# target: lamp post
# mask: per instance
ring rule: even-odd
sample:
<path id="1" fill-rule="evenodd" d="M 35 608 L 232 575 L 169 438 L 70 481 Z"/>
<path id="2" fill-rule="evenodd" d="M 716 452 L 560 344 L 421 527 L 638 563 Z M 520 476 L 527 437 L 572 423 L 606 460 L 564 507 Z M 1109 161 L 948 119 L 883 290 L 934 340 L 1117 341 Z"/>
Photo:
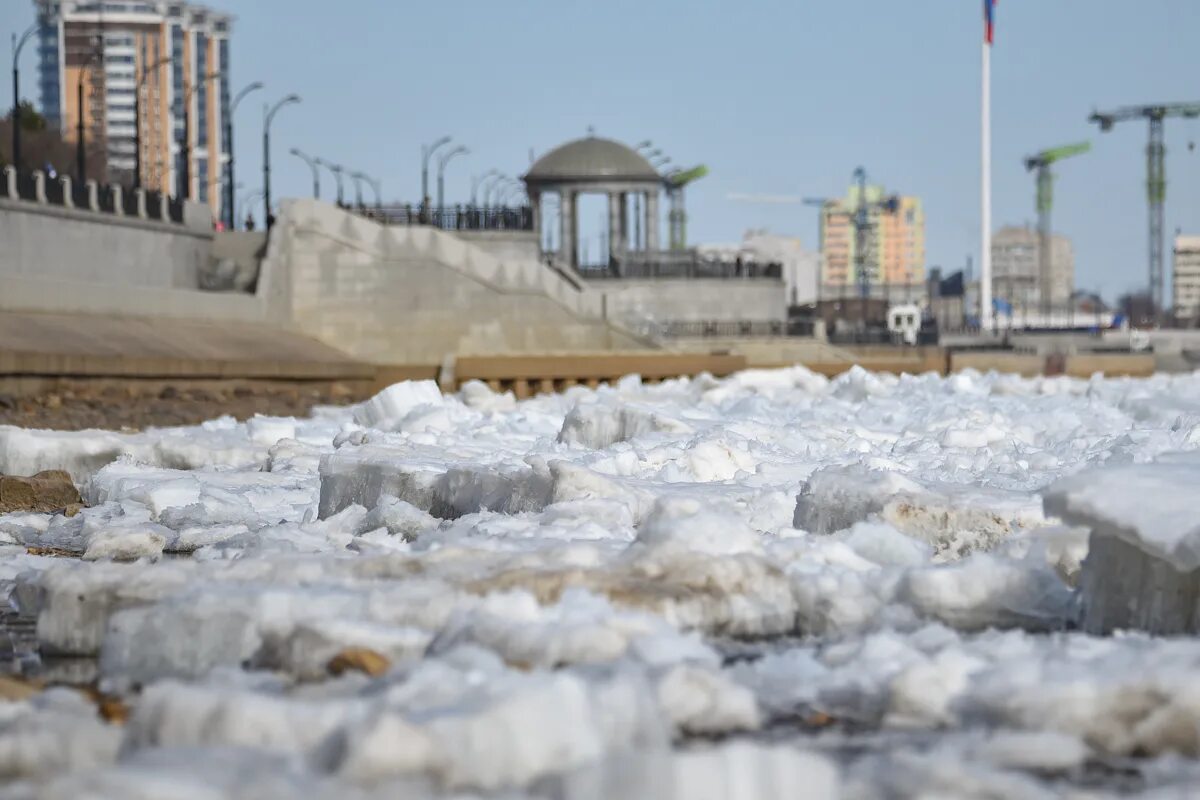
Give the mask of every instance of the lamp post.
<path id="1" fill-rule="evenodd" d="M 356 182 L 360 180 L 370 186 L 375 198 L 375 205 L 376 209 L 382 208 L 381 195 L 381 182 L 362 172 L 351 172 L 350 175 Z M 361 195 L 359 203 L 362 207 Z"/>
<path id="2" fill-rule="evenodd" d="M 256 189 L 244 194 L 237 203 L 238 208 L 243 210 L 256 199 L 264 193 L 261 189 Z"/>
<path id="3" fill-rule="evenodd" d="M 489 200 L 491 194 L 500 181 L 506 178 L 507 176 L 497 171 L 492 177 L 483 181 L 482 191 L 483 207 L 486 210 L 493 205 Z"/>
<path id="4" fill-rule="evenodd" d="M 135 162 L 134 189 L 142 189 L 142 151 L 141 130 L 142 126 L 141 113 L 141 92 L 150 74 L 173 60 L 171 55 L 158 60 L 144 69 L 136 85 L 134 101 L 135 147 Z"/>
<path id="5" fill-rule="evenodd" d="M 184 101 L 183 116 L 184 125 L 183 132 L 182 164 L 183 168 L 179 178 L 180 188 L 177 192 L 178 196 L 187 201 L 191 198 L 191 155 L 190 106 L 192 97 L 196 89 L 200 86 L 220 76 L 220 71 L 214 71 L 204 76 L 198 81 L 186 88 Z"/>
<path id="6" fill-rule="evenodd" d="M 488 195 L 491 199 L 492 205 L 498 207 L 501 200 L 502 194 L 500 190 L 504 187 L 511 178 L 506 175 L 501 175 L 499 180 L 492 182 Z"/>
<path id="7" fill-rule="evenodd" d="M 438 168 L 437 208 L 440 213 L 444 207 L 444 174 L 447 163 L 455 157 L 459 155 L 467 154 L 470 152 L 467 147 L 460 145 L 439 157 Z"/>
<path id="8" fill-rule="evenodd" d="M 506 204 L 517 200 L 521 194 L 525 193 L 525 187 L 522 181 L 516 178 L 510 178 L 506 185 L 507 187 L 504 191 L 504 195 Z"/>
<path id="9" fill-rule="evenodd" d="M 447 135 L 436 140 L 431 144 L 422 146 L 422 188 L 420 201 L 422 206 L 425 205 L 429 196 L 428 191 L 428 172 L 429 160 L 436 150 L 443 146 L 451 141 L 452 137 Z"/>
<path id="10" fill-rule="evenodd" d="M 271 213 L 270 177 L 270 126 L 276 113 L 286 105 L 302 102 L 300 96 L 296 94 L 288 94 L 268 110 L 264 104 L 263 151 L 263 170 L 264 174 L 263 187 L 264 209 L 264 221 L 268 230 L 273 223 L 273 217 Z"/>
<path id="11" fill-rule="evenodd" d="M 371 187 L 376 195 L 376 205 L 379 206 L 379 191 L 375 188 L 371 181 L 371 176 L 364 173 L 348 173 L 350 177 L 354 182 L 354 199 L 358 202 L 360 209 L 365 209 L 366 204 L 362 203 L 362 187 L 359 183 L 359 181 Z"/>
<path id="12" fill-rule="evenodd" d="M 39 26 L 35 23 L 18 38 L 16 34 L 12 34 L 13 48 L 12 77 L 13 83 L 12 141 L 13 165 L 19 169 L 21 164 L 21 115 L 19 77 L 19 57 L 22 49 L 30 37 L 37 31 Z"/>
<path id="13" fill-rule="evenodd" d="M 290 154 L 303 160 L 308 166 L 312 172 L 313 186 L 313 199 L 319 199 L 320 195 L 319 167 L 315 159 L 307 155 L 296 148 L 291 148 Z"/>
<path id="14" fill-rule="evenodd" d="M 492 169 L 482 175 L 473 177 L 470 198 L 471 207 L 477 206 L 477 195 L 480 184 L 493 176 L 499 174 L 498 170 Z"/>
<path id="15" fill-rule="evenodd" d="M 361 183 L 368 180 L 366 175 L 357 171 L 349 171 L 347 173 L 354 183 L 355 189 L 356 204 L 357 208 L 361 209 L 365 208 L 363 201 L 363 195 Z"/>
<path id="16" fill-rule="evenodd" d="M 252 92 L 263 88 L 264 84 L 259 81 L 255 81 L 243 88 L 233 99 L 224 115 L 225 137 L 228 147 L 226 170 L 227 174 L 226 185 L 226 199 L 228 223 L 230 230 L 234 228 L 235 221 L 234 198 L 234 172 L 235 150 L 232 127 L 232 117 L 242 99 Z"/>
<path id="17" fill-rule="evenodd" d="M 656 170 L 670 162 L 670 157 L 663 154 L 661 148 L 655 148 L 651 140 L 644 140 L 634 148 L 648 160 L 659 158 L 663 159 L 658 164 L 654 164 Z M 634 194 L 634 240 L 632 250 L 642 250 L 642 222 L 641 203 L 642 193 L 638 192 Z"/>
<path id="18" fill-rule="evenodd" d="M 98 57 L 102 57 L 102 52 L 99 48 L 98 42 L 95 42 L 97 49 L 93 50 L 81 68 L 77 85 L 77 151 L 76 155 L 77 167 L 77 183 L 82 186 L 86 183 L 86 150 L 84 116 L 83 109 L 83 83 L 89 69 Z"/>
<path id="19" fill-rule="evenodd" d="M 336 192 L 336 202 L 338 207 L 344 207 L 344 195 L 342 178 L 344 170 L 343 166 L 329 162 L 314 156 L 314 162 L 319 165 L 327 168 L 334 175 L 337 189 Z"/>

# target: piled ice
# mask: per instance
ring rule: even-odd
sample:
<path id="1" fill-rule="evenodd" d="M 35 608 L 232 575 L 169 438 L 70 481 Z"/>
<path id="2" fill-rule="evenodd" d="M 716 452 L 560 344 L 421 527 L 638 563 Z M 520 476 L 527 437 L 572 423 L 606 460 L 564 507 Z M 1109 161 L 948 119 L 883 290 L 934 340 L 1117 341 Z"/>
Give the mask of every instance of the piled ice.
<path id="1" fill-rule="evenodd" d="M 1200 633 L 1200 522 L 1193 499 L 1200 488 L 1200 457 L 1189 453 L 1163 457 L 1157 462 L 1090 471 L 1061 480 L 1047 491 L 1045 501 L 1047 510 L 1091 530 L 1089 554 L 1082 575 L 1083 626 L 1091 633 L 1106 633 L 1126 627 L 1166 634 Z"/>
<path id="2" fill-rule="evenodd" d="M 1155 638 L 1154 631 L 1194 631 L 1199 550 L 1191 488 L 1200 480 L 1200 375 L 1131 380 L 1022 379 L 995 375 L 885 377 L 856 370 L 831 381 L 800 368 L 642 385 L 637 379 L 518 402 L 476 383 L 449 397 L 427 383 L 399 384 L 355 409 L 319 409 L 311 419 L 258 418 L 139 433 L 58 433 L 0 428 L 0 473 L 68 468 L 89 506 L 76 515 L 0 515 L 0 580 L 12 607 L 9 625 L 33 626 L 48 687 L 0 704 L 0 798 L 65 797 L 836 797 L 1023 797 L 1171 792 L 1200 778 L 1200 640 Z M 97 695 L 129 712 L 97 714 Z"/>

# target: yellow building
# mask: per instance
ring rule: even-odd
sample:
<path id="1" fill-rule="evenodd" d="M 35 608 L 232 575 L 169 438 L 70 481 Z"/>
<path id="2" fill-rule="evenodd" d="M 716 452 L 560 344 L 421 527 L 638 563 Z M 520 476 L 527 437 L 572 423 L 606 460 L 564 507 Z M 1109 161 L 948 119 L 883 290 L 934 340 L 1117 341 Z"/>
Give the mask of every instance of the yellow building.
<path id="1" fill-rule="evenodd" d="M 869 225 L 865 239 L 866 245 L 863 263 L 870 285 L 875 288 L 920 287 L 925 277 L 924 213 L 919 197 L 898 196 L 893 210 L 885 205 L 886 195 L 882 187 L 868 185 L 866 189 Z M 856 239 L 853 218 L 859 204 L 859 188 L 853 185 L 845 198 L 826 202 L 822 210 L 821 223 L 821 281 L 823 294 L 851 293 L 850 287 L 859 286 Z"/>
<path id="2" fill-rule="evenodd" d="M 216 216 L 222 212 L 221 182 L 231 145 L 224 135 L 223 115 L 229 95 L 229 17 L 197 5 L 163 0 L 36 0 L 39 24 L 39 85 L 41 109 L 50 124 L 58 126 L 68 141 L 77 142 L 81 110 L 88 161 L 106 164 L 106 180 L 133 184 L 139 127 L 142 186 L 177 195 L 183 187 L 182 176 L 187 175 L 189 197 L 208 203 Z M 188 102 L 188 148 L 183 147 L 185 98 Z M 135 114 L 135 94 L 140 95 L 140 115 Z M 73 165 L 56 165 L 60 171 L 73 172 Z M 185 149 L 190 149 L 189 164 L 183 165 Z M 78 92 L 82 85 L 82 110 Z M 219 77 L 201 80 L 217 72 Z"/>

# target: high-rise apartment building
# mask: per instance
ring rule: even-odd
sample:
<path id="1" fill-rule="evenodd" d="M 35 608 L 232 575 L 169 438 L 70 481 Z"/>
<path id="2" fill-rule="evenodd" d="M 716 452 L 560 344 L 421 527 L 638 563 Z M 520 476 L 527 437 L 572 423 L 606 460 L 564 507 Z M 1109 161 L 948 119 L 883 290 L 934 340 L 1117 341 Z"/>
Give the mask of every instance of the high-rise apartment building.
<path id="1" fill-rule="evenodd" d="M 924 215 L 920 198 L 908 196 L 898 197 L 894 208 L 884 204 L 886 194 L 882 186 L 867 185 L 866 192 L 869 225 L 865 237 L 866 245 L 863 263 L 872 292 L 899 287 L 922 287 L 925 277 Z M 845 198 L 826 202 L 821 214 L 821 273 L 824 292 L 854 292 L 859 285 L 857 242 L 855 233 L 854 216 L 859 204 L 859 188 L 853 185 Z"/>
<path id="2" fill-rule="evenodd" d="M 994 299 L 1009 304 L 1015 312 L 1033 312 L 1041 309 L 1041 293 L 1039 259 L 1039 233 L 1032 227 L 1008 226 L 996 231 L 992 240 L 992 290 Z M 1071 241 L 1065 236 L 1054 234 L 1051 239 L 1050 283 L 1051 287 L 1050 307 L 1061 310 L 1069 304 L 1074 290 L 1074 256 Z"/>
<path id="3" fill-rule="evenodd" d="M 51 125 L 58 125 L 67 141 L 77 141 L 81 115 L 87 156 L 105 161 L 110 180 L 132 183 L 139 126 L 142 185 L 171 194 L 178 194 L 182 176 L 187 175 L 190 198 L 209 203 L 215 216 L 221 213 L 223 166 L 228 160 L 231 143 L 226 139 L 223 115 L 229 99 L 229 49 L 230 17 L 198 5 L 164 0 L 35 0 L 39 23 L 38 70 L 41 108 Z M 189 165 L 183 164 L 185 123 L 190 147 Z M 140 114 L 135 115 L 135 93 L 140 94 Z M 188 105 L 187 123 L 184 114 L 185 101 Z"/>
<path id="4" fill-rule="evenodd" d="M 1172 277 L 1173 301 L 1175 313 L 1180 319 L 1193 320 L 1200 317 L 1200 236 L 1190 236 L 1180 235 L 1175 237 L 1173 270 Z"/>

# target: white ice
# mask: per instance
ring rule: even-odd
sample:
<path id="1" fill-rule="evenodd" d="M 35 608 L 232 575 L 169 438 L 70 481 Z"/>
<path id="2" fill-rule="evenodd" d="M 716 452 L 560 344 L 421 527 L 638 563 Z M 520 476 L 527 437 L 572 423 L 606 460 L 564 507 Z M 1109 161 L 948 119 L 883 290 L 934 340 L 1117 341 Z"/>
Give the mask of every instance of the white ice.
<path id="1" fill-rule="evenodd" d="M 0 515 L 0 585 L 17 620 L 34 621 L 42 659 L 88 658 L 99 690 L 129 703 L 124 727 L 101 722 L 90 699 L 66 686 L 0 706 L 0 798 L 67 797 L 745 797 L 1035 797 L 1170 793 L 1200 778 L 1200 641 L 1154 636 L 1185 613 L 1150 597 L 1121 620 L 1106 612 L 1173 569 L 1185 586 L 1200 563 L 1194 492 L 1200 455 L 1200 374 L 1133 380 L 1023 379 L 992 374 L 885 376 L 854 370 L 832 381 L 798 368 L 643 384 L 638 378 L 519 402 L 477 383 L 444 397 L 431 382 L 398 384 L 365 404 L 299 419 L 266 417 L 136 433 L 0 430 L 0 474 L 68 469 L 90 506 L 75 516 Z M 331 673 L 330 662 L 366 652 L 378 669 Z M 1114 580 L 1130 551 L 1154 560 Z"/>

